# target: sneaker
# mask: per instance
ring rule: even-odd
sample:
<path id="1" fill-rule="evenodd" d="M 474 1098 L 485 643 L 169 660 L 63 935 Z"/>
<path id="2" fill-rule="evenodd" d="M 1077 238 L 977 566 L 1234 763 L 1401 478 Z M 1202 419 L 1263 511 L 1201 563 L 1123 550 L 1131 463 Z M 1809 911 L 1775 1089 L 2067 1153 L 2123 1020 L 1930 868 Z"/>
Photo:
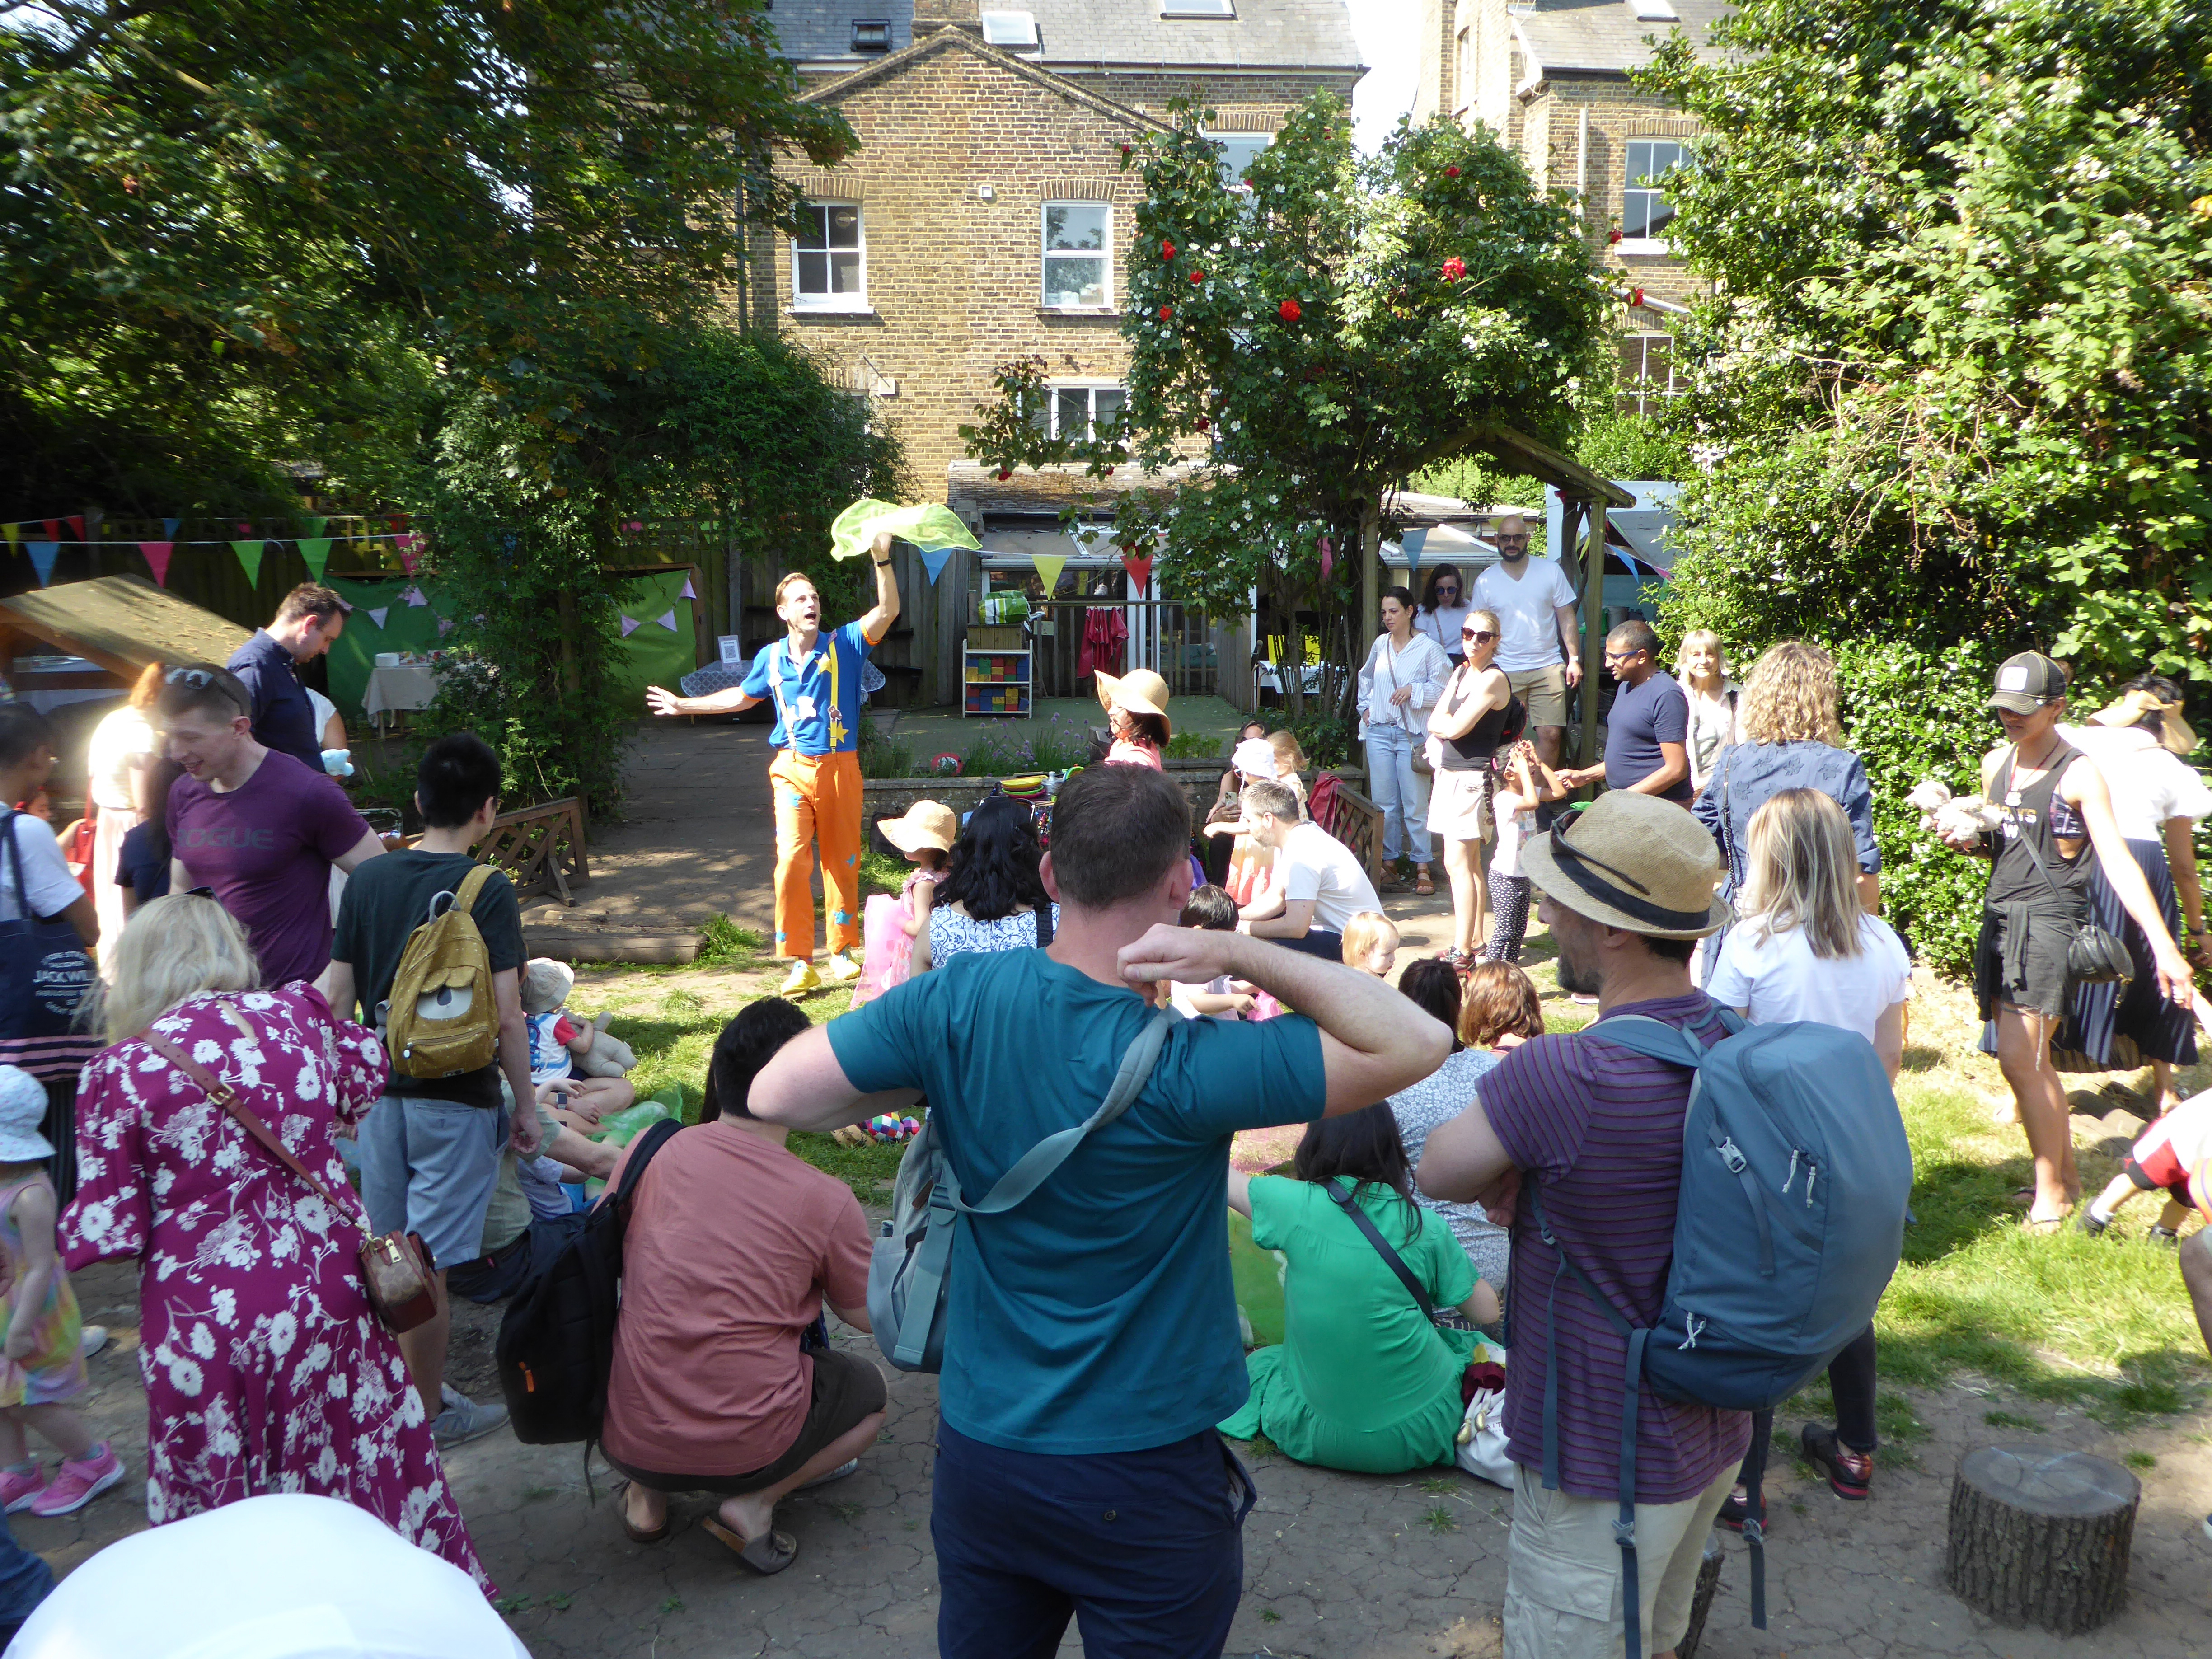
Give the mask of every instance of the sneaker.
<path id="1" fill-rule="evenodd" d="M 822 977 L 833 984 L 845 983 L 858 978 L 863 971 L 862 964 L 848 948 L 830 952 Z"/>
<path id="2" fill-rule="evenodd" d="M 2179 1231 L 2154 1224 L 2149 1230 L 2147 1237 L 2148 1243 L 2170 1249 L 2178 1248 Z"/>
<path id="3" fill-rule="evenodd" d="M 794 961 L 787 977 L 777 994 L 784 997 L 793 997 L 819 989 L 823 982 L 821 977 L 810 961 L 802 958 Z"/>
<path id="4" fill-rule="evenodd" d="M 434 1441 L 441 1450 L 451 1449 L 493 1431 L 506 1424 L 508 1414 L 504 1404 L 477 1402 L 455 1394 L 430 1423 Z"/>
<path id="5" fill-rule="evenodd" d="M 842 1480 L 856 1472 L 860 1461 L 857 1456 L 811 1480 L 804 1483 L 795 1490 L 805 1491 L 824 1486 Z"/>
<path id="6" fill-rule="evenodd" d="M 108 1344 L 109 1334 L 106 1327 L 94 1324 L 83 1326 L 81 1329 L 81 1354 L 88 1359 L 100 1352 Z"/>
<path id="7" fill-rule="evenodd" d="M 102 1442 L 86 1459 L 63 1461 L 53 1478 L 29 1504 L 29 1513 L 45 1519 L 71 1514 L 123 1480 L 124 1468 L 107 1443 Z"/>
<path id="8" fill-rule="evenodd" d="M 1873 1468 L 1872 1454 L 1853 1451 L 1841 1443 L 1833 1430 L 1807 1423 L 1800 1431 L 1803 1457 L 1826 1474 L 1832 1491 L 1841 1498 L 1862 1501 L 1869 1497 Z"/>
<path id="9" fill-rule="evenodd" d="M 0 1512 L 13 1514 L 27 1510 L 34 1499 L 48 1486 L 45 1468 L 34 1462 L 27 1469 L 0 1469 Z"/>
<path id="10" fill-rule="evenodd" d="M 2109 1218 L 2099 1218 L 2093 1206 L 2083 1208 L 2077 1219 L 2077 1226 L 2080 1231 L 2091 1237 L 2100 1237 L 2106 1231 L 2110 1223 Z"/>

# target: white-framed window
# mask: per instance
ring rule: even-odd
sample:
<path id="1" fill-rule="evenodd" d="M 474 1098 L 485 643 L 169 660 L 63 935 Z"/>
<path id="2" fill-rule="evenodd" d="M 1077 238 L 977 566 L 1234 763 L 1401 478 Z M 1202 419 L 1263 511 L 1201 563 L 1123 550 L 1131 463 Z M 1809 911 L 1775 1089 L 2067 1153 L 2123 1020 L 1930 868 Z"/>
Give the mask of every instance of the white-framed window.
<path id="1" fill-rule="evenodd" d="M 1273 143 L 1274 134 L 1267 132 L 1242 131 L 1208 131 L 1205 135 L 1221 149 L 1220 171 L 1224 187 L 1249 195 L 1252 188 L 1243 176 L 1257 155 Z"/>
<path id="2" fill-rule="evenodd" d="M 1626 168 L 1621 228 L 1623 242 L 1663 242 L 1675 210 L 1666 197 L 1662 180 L 1669 169 L 1687 163 L 1686 146 L 1674 140 L 1631 139 L 1626 145 Z M 1621 252 L 1652 252 L 1664 249 L 1632 249 L 1622 247 Z"/>
<path id="3" fill-rule="evenodd" d="M 1164 17 L 1232 17 L 1236 15 L 1234 0 L 1162 0 L 1161 15 Z"/>
<path id="4" fill-rule="evenodd" d="M 1685 388 L 1677 375 L 1673 360 L 1673 337 L 1662 332 L 1623 335 L 1619 340 L 1620 364 L 1617 382 L 1617 404 L 1621 411 L 1641 415 L 1650 412 L 1661 399 L 1680 395 Z"/>
<path id="5" fill-rule="evenodd" d="M 821 201 L 806 203 L 799 212 L 799 234 L 793 240 L 793 286 L 794 310 L 864 311 L 867 309 L 863 208 L 856 202 Z"/>
<path id="6" fill-rule="evenodd" d="M 1103 310 L 1111 307 L 1111 208 L 1109 204 L 1086 202 L 1046 202 L 1042 208 L 1042 305 L 1048 309 Z"/>
<path id="7" fill-rule="evenodd" d="M 1048 436 L 1079 441 L 1108 434 L 1127 399 L 1127 389 L 1118 383 L 1052 383 L 1045 414 Z"/>

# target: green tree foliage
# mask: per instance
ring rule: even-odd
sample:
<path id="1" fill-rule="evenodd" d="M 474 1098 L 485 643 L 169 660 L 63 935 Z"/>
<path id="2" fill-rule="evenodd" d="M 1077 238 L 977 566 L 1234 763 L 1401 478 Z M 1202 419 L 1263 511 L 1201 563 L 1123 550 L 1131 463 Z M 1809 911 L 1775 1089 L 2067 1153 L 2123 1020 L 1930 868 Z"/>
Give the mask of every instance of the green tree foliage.
<path id="1" fill-rule="evenodd" d="M 1669 179 L 1676 245 L 1717 287 L 1677 351 L 1695 366 L 1686 434 L 1699 464 L 1686 481 L 1671 615 L 1752 643 L 1787 634 L 1880 635 L 1939 653 L 1960 640 L 2037 645 L 2090 672 L 2141 667 L 2205 681 L 2212 615 L 2207 465 L 2212 407 L 2212 15 L 2182 0 L 1745 0 L 1716 33 L 1727 50 L 1700 61 L 1679 42 L 1662 52 L 1647 79 L 1700 123 L 1694 167 Z"/>
<path id="2" fill-rule="evenodd" d="M 1118 427 L 1089 440 L 1044 434 L 1044 365 L 1033 360 L 1001 369 L 999 401 L 962 432 L 977 459 L 996 466 L 1082 463 L 1094 477 L 1134 461 L 1162 478 L 1163 489 L 1119 500 L 1113 534 L 1126 550 L 1153 550 L 1170 591 L 1223 617 L 1244 614 L 1255 586 L 1285 614 L 1318 609 L 1327 626 L 1355 603 L 1358 556 L 1387 529 L 1390 497 L 1403 479 L 1471 446 L 1494 422 L 1565 446 L 1572 438 L 1576 390 L 1603 370 L 1607 298 L 1570 210 L 1538 191 L 1518 157 L 1480 130 L 1471 134 L 1446 120 L 1399 129 L 1376 158 L 1358 156 L 1342 102 L 1320 94 L 1293 112 L 1234 189 L 1203 126 L 1211 112 L 1179 104 L 1173 131 L 1124 148 L 1122 167 L 1141 168 L 1146 190 L 1126 267 L 1128 401 Z M 1322 575 L 1323 539 L 1333 553 L 1331 575 Z"/>
<path id="3" fill-rule="evenodd" d="M 640 9 L 601 0 L 106 0 L 11 11 L 0 28 L 0 323 L 10 343 L 0 397 L 0 491 L 58 489 L 50 452 L 73 442 L 83 466 L 136 428 L 188 476 L 212 457 L 266 455 L 271 431 L 307 427 L 392 388 L 373 367 L 396 349 L 392 331 L 530 428 L 512 463 L 558 490 L 605 474 L 621 380 L 662 362 L 671 327 L 740 275 L 747 229 L 788 211 L 793 188 L 772 173 L 779 151 L 833 161 L 851 143 L 839 117 L 797 102 L 795 72 L 776 56 L 761 6 L 737 0 Z M 131 466 L 112 453 L 106 474 L 77 477 L 79 489 L 131 494 Z"/>

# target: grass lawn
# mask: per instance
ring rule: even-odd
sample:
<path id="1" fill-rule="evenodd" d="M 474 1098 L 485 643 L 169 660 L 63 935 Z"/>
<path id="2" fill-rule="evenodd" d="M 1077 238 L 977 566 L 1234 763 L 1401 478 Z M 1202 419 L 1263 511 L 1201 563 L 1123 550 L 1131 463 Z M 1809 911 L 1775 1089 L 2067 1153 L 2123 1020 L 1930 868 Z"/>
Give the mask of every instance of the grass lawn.
<path id="1" fill-rule="evenodd" d="M 1917 987 L 1899 1101 L 1916 1159 L 1915 1222 L 1906 1234 L 1905 1256 L 1876 1320 L 1883 1379 L 1905 1385 L 2006 1385 L 2034 1400 L 2076 1404 L 2106 1421 L 2188 1409 L 2203 1398 L 2212 1376 L 2171 1252 L 2145 1242 L 2159 1206 L 2150 1196 L 2135 1201 L 2102 1239 L 2069 1230 L 2044 1239 L 2024 1235 L 2008 1195 L 2031 1176 L 2024 1138 L 2015 1125 L 1992 1121 L 1992 1106 L 2008 1099 L 1993 1060 L 1973 1051 L 1978 1030 L 1967 991 L 1925 979 Z M 617 1011 L 614 1031 L 637 1051 L 640 1093 L 681 1083 L 689 1115 L 696 1113 L 714 1035 L 739 1006 L 773 991 L 781 975 L 760 952 L 759 939 L 724 925 L 712 935 L 705 965 L 683 969 L 581 969 L 573 1004 L 585 1012 Z M 848 1182 L 864 1203 L 886 1202 L 900 1148 L 844 1148 L 823 1135 L 793 1134 L 792 1151 Z M 1550 1030 L 1577 1030 L 1591 1015 L 1558 992 L 1547 939 L 1533 934 L 1527 966 L 1541 991 Z M 2088 1133 L 2076 1135 L 2085 1194 L 2093 1197 L 2118 1167 Z M 1909 1401 L 1890 1391 L 1881 1401 L 1885 1441 L 1904 1449 L 1915 1438 Z M 895 891 L 905 866 L 872 856 L 864 874 L 868 888 Z M 817 993 L 803 1005 L 817 1024 L 847 1010 L 848 992 Z M 2212 1067 L 2182 1072 L 2185 1093 L 2212 1086 Z M 1824 1383 L 1796 1402 L 1814 1414 L 1824 1406 Z M 2105 1079 L 2068 1078 L 2080 1101 Z M 2100 1113 L 2120 1103 L 2108 1097 L 2090 1109 Z"/>

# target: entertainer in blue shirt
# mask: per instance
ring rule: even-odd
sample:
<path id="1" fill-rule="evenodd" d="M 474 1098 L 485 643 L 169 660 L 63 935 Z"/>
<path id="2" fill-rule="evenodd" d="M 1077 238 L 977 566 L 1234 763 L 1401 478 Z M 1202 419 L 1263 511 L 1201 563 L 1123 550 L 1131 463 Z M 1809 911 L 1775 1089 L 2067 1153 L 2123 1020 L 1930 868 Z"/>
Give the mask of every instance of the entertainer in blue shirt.
<path id="1" fill-rule="evenodd" d="M 872 543 L 878 603 L 858 621 L 823 633 L 819 592 L 804 574 L 787 574 L 775 587 L 776 613 L 788 629 L 786 638 L 760 650 L 739 686 L 703 697 L 682 697 L 655 685 L 647 690 L 647 707 L 657 715 L 729 714 L 773 698 L 778 717 L 769 740 L 778 752 L 769 769 L 776 808 L 775 953 L 793 964 L 780 994 L 793 996 L 819 987 L 824 975 L 812 966 L 814 913 L 811 884 L 814 844 L 819 842 L 828 908 L 826 977 L 839 983 L 859 977 L 861 924 L 858 863 L 862 843 L 862 782 L 856 755 L 862 666 L 870 648 L 884 638 L 900 612 L 900 600 L 890 558 L 893 537 L 885 532 Z"/>
<path id="2" fill-rule="evenodd" d="M 251 697 L 252 736 L 263 746 L 290 756 L 319 774 L 325 770 L 320 733 L 301 672 L 305 665 L 326 653 L 343 631 L 346 605 L 337 592 L 314 583 L 302 583 L 286 595 L 272 623 L 254 634 L 225 664 Z"/>
<path id="3" fill-rule="evenodd" d="M 1213 1430 L 1249 1391 L 1229 1267 L 1224 1187 L 1233 1133 L 1360 1109 L 1435 1071 L 1451 1046 L 1446 1028 L 1378 979 L 1258 939 L 1173 926 L 1190 890 L 1188 806 L 1179 787 L 1151 769 L 1106 766 L 1082 771 L 1061 789 L 1042 878 L 1061 909 L 1051 946 L 961 956 L 786 1046 L 753 1084 L 750 1109 L 769 1122 L 825 1131 L 926 1096 L 965 1193 L 981 1194 L 1036 1143 L 1085 1120 L 1101 1103 L 1161 981 L 1248 980 L 1303 1013 L 1254 1024 L 1201 1019 L 1176 1025 L 1137 1101 L 1085 1140 L 1024 1205 L 962 1222 L 951 1257 L 932 1520 L 941 1588 L 939 1652 L 947 1659 L 1049 1659 L 1075 1613 L 1091 1656 L 1218 1654 L 1242 1592 L 1241 1522 L 1254 1497 L 1249 1476 Z"/>

